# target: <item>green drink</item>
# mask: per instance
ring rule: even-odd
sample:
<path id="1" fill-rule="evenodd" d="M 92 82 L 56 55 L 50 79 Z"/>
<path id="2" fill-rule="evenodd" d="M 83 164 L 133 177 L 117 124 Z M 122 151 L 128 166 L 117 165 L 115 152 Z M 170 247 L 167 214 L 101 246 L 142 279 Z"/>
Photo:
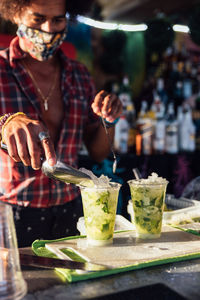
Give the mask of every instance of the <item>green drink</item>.
<path id="1" fill-rule="evenodd" d="M 157 176 L 158 175 L 152 172 L 152 176 L 149 176 L 148 179 L 134 180 L 127 181 L 130 187 L 131 197 L 133 204 L 134 218 L 134 222 L 136 229 L 136 236 L 143 239 L 150 238 L 159 238 L 161 234 L 162 224 L 162 220 L 164 207 L 164 203 L 166 191 L 166 186 L 167 188 L 168 181 L 162 178 Z"/>
<path id="2" fill-rule="evenodd" d="M 109 183 L 109 185 L 104 187 L 102 186 L 84 187 L 80 186 L 82 199 L 86 231 L 88 243 L 95 246 L 98 246 L 110 244 L 113 242 L 113 237 L 115 221 L 119 190 L 121 185 L 117 183 Z"/>

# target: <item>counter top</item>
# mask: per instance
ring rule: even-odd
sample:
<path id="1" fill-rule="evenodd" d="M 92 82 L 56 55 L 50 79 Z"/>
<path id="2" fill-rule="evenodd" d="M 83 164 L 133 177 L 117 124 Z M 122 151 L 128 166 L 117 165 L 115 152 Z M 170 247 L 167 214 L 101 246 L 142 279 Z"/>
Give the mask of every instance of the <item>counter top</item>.
<path id="1" fill-rule="evenodd" d="M 136 289 L 141 287 L 139 294 L 142 300 L 149 299 L 157 299 L 149 296 L 146 292 L 146 286 L 150 286 L 156 284 L 163 284 L 180 295 L 180 299 L 196 300 L 200 298 L 200 259 L 195 259 L 176 263 L 168 264 L 119 274 L 97 279 L 95 279 L 74 283 L 63 282 L 54 270 L 50 270 L 22 267 L 23 275 L 28 285 L 28 293 L 22 300 L 52 300 L 50 299 L 66 300 L 93 299 L 105 295 L 113 294 L 132 289 Z M 164 298 L 165 289 L 164 289 L 159 285 L 151 288 L 154 294 L 158 288 L 159 290 L 159 295 L 164 294 L 160 299 L 178 299 L 176 294 L 171 294 L 170 298 Z M 111 299 L 120 299 L 114 297 L 114 294 Z M 27 251 L 31 251 L 28 248 Z"/>

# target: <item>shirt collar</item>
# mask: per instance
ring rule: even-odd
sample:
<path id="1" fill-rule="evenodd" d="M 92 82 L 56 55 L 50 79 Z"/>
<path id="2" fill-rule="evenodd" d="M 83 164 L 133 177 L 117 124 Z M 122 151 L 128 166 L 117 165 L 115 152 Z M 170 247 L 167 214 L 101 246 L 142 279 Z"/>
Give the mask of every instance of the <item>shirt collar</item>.
<path id="1" fill-rule="evenodd" d="M 26 53 L 20 48 L 19 43 L 19 38 L 18 36 L 14 38 L 11 42 L 9 48 L 9 52 L 10 56 L 9 54 L 10 64 L 13 68 L 14 67 L 16 66 L 15 61 L 16 63 L 16 60 L 24 58 L 26 55 Z"/>

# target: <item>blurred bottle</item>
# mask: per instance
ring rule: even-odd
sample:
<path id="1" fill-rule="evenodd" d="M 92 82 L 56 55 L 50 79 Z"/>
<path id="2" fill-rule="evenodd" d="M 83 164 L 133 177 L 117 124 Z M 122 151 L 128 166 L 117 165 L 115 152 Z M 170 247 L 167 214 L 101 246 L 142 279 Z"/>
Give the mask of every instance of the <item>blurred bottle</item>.
<path id="1" fill-rule="evenodd" d="M 183 92 L 183 84 L 182 80 L 179 79 L 176 83 L 173 91 L 173 96 L 172 94 L 174 101 L 175 111 L 177 111 L 178 107 L 180 107 L 183 103 L 184 99 Z"/>
<path id="2" fill-rule="evenodd" d="M 182 105 L 180 106 L 178 106 L 177 110 L 177 114 L 178 130 L 178 149 L 180 149 L 181 137 L 181 133 L 180 135 L 181 131 L 181 128 L 183 120 L 183 109 Z"/>
<path id="3" fill-rule="evenodd" d="M 115 128 L 114 147 L 117 152 L 123 154 L 127 153 L 128 151 L 128 142 L 129 126 L 128 121 L 127 121 L 125 116 L 123 115 L 122 115 L 119 120 L 115 127 Z"/>
<path id="4" fill-rule="evenodd" d="M 138 119 L 136 125 L 136 154 L 139 155 L 143 154 L 148 155 L 152 154 L 153 152 L 153 139 L 154 127 L 153 120 L 149 117 L 148 112 L 148 106 L 146 101 L 142 101 L 141 106 L 141 110 L 140 110 Z"/>
<path id="5" fill-rule="evenodd" d="M 192 82 L 190 78 L 186 78 L 183 82 L 183 96 L 184 100 L 185 100 L 191 97 L 193 93 L 192 88 Z"/>
<path id="6" fill-rule="evenodd" d="M 111 93 L 117 94 L 115 95 L 119 96 L 120 88 L 119 84 L 116 82 L 115 81 L 112 85 L 111 91 L 113 92 Z"/>
<path id="7" fill-rule="evenodd" d="M 132 100 L 132 95 L 130 86 L 128 76 L 124 76 L 121 88 L 120 89 L 119 97 L 122 103 L 123 107 L 123 114 L 125 117 L 127 121 L 129 126 L 128 135 L 128 152 L 135 152 L 136 136 L 136 115 L 135 108 L 134 104 Z"/>
<path id="8" fill-rule="evenodd" d="M 166 91 L 164 83 L 164 79 L 160 77 L 160 78 L 157 79 L 157 93 L 160 98 L 160 99 L 166 107 L 168 100 L 168 98 L 167 91 Z"/>
<path id="9" fill-rule="evenodd" d="M 127 118 L 126 118 L 128 122 L 129 126 L 128 137 L 128 152 L 135 153 L 136 145 L 136 113 L 133 105 L 127 107 Z"/>
<path id="10" fill-rule="evenodd" d="M 166 125 L 166 136 L 165 145 L 166 153 L 168 153 L 173 154 L 178 153 L 178 123 L 176 119 L 174 109 L 174 105 L 173 103 L 169 103 L 167 112 Z"/>
<path id="11" fill-rule="evenodd" d="M 156 119 L 154 125 L 154 137 L 153 144 L 154 152 L 158 154 L 163 154 L 165 151 L 165 137 L 166 127 L 165 112 L 165 107 L 163 103 L 161 102 L 160 102 L 156 112 Z"/>
<path id="12" fill-rule="evenodd" d="M 195 150 L 195 133 L 196 129 L 192 119 L 192 115 L 191 110 L 188 105 L 183 109 L 183 116 L 180 125 L 179 129 L 180 131 L 180 151 L 185 151 L 194 152 Z"/>
<path id="13" fill-rule="evenodd" d="M 132 100 L 131 92 L 129 82 L 128 76 L 124 76 L 121 87 L 120 88 L 119 97 L 122 103 L 123 109 L 123 115 L 127 117 L 127 107 L 129 107 L 129 114 L 130 112 L 130 111 L 134 111 L 134 106 Z"/>

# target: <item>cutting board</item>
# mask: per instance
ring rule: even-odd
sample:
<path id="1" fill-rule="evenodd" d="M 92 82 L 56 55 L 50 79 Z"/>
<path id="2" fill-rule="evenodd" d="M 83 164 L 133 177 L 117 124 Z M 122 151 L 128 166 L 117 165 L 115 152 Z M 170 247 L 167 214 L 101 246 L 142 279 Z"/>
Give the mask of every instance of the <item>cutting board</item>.
<path id="1" fill-rule="evenodd" d="M 88 245 L 86 238 L 78 238 L 56 242 L 49 242 L 45 244 L 46 248 L 61 258 L 68 258 L 60 249 L 71 249 L 85 260 L 118 268 L 138 265 L 154 261 L 160 261 L 160 264 L 168 262 L 173 258 L 184 257 L 190 259 L 194 254 L 198 254 L 200 258 L 200 237 L 169 226 L 163 226 L 161 237 L 157 239 L 145 240 L 137 239 L 134 230 L 119 233 L 115 233 L 113 243 L 112 245 L 97 247 Z"/>

